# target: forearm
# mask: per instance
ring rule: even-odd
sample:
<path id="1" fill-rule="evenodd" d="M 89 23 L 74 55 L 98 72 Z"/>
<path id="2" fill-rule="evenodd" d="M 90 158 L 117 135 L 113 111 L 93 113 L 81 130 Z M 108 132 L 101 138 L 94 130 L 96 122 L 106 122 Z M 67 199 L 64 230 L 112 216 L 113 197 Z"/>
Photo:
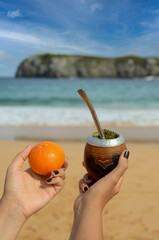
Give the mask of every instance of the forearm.
<path id="1" fill-rule="evenodd" d="M 103 240 L 102 218 L 102 212 L 101 210 L 96 208 L 96 209 L 91 206 L 87 206 L 87 207 L 82 208 L 76 212 L 75 212 L 73 225 L 71 235 L 69 240 L 89 240 L 87 239 L 96 240 Z"/>
<path id="2" fill-rule="evenodd" d="M 20 213 L 19 208 L 16 204 L 7 202 L 3 199 L 1 199 L 0 202 L 0 239 L 3 240 L 15 240 L 23 225 L 25 221 L 25 219 Z"/>

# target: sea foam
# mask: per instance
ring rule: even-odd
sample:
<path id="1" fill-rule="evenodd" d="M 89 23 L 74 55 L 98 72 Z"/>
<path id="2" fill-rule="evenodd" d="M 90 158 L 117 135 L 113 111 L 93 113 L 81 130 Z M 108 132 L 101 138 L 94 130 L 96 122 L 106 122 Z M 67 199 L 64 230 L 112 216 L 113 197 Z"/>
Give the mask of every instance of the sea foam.
<path id="1" fill-rule="evenodd" d="M 93 120 L 89 111 L 87 107 L 55 107 L 33 106 L 0 106 L 0 125 L 47 125 L 80 124 L 92 123 Z M 98 107 L 100 108 L 95 108 L 100 121 L 103 122 L 116 124 L 121 125 L 128 123 L 133 124 L 140 126 L 159 126 L 159 109 L 135 108 L 128 109 L 126 108 L 118 109 L 102 108 Z"/>

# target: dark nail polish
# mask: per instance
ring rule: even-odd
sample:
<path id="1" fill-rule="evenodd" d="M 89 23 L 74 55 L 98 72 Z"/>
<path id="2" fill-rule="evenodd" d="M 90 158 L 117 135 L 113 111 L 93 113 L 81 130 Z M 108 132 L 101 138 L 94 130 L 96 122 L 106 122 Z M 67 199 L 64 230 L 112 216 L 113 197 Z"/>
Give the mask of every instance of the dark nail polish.
<path id="1" fill-rule="evenodd" d="M 54 171 L 55 176 L 56 175 L 59 174 L 59 171 Z"/>
<path id="2" fill-rule="evenodd" d="M 87 187 L 84 187 L 84 188 L 85 193 L 88 189 Z"/>
<path id="3" fill-rule="evenodd" d="M 129 157 L 129 153 L 131 152 L 127 151 L 124 153 L 124 156 L 127 160 Z"/>
<path id="4" fill-rule="evenodd" d="M 87 181 L 92 180 L 91 177 L 87 176 L 86 175 L 86 179 Z"/>
<path id="5" fill-rule="evenodd" d="M 52 178 L 50 178 L 45 181 L 50 182 L 52 181 Z"/>

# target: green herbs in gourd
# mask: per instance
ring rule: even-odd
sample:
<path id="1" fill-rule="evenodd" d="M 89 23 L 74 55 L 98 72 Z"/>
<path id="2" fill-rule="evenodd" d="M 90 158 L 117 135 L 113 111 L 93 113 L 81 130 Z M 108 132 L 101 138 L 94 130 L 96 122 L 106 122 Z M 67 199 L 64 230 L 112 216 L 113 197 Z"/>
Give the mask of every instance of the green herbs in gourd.
<path id="1" fill-rule="evenodd" d="M 117 135 L 115 132 L 105 129 L 104 128 L 103 133 L 105 137 L 105 139 L 114 139 L 118 137 L 118 133 Z M 97 131 L 95 132 L 93 132 L 92 137 L 100 138 L 100 137 Z"/>

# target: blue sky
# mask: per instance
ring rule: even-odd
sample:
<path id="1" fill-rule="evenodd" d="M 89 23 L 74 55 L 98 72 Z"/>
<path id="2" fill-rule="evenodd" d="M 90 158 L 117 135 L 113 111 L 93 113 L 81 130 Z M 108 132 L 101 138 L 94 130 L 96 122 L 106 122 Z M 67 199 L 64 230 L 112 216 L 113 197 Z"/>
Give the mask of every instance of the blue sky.
<path id="1" fill-rule="evenodd" d="M 0 76 L 14 76 L 18 65 L 23 59 L 31 55 L 49 52 L 54 53 L 80 54 L 85 55 L 95 55 L 108 57 L 112 57 L 128 55 L 153 56 L 159 56 L 159 0 L 55 0 L 0 0 Z"/>

